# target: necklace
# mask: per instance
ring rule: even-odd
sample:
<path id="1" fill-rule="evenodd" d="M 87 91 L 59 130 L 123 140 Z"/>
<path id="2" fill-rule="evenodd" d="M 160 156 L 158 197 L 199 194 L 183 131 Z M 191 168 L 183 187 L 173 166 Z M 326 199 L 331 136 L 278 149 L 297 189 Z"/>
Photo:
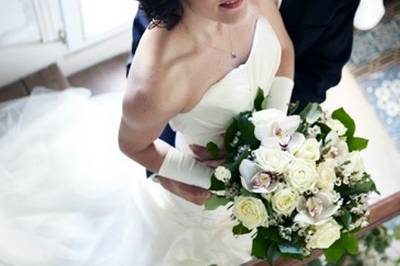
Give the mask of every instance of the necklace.
<path id="1" fill-rule="evenodd" d="M 228 51 L 224 49 L 210 45 L 205 45 L 216 50 L 218 50 L 225 53 L 229 53 L 230 56 L 232 60 L 237 58 L 237 54 L 233 51 L 233 46 L 232 44 L 231 31 L 229 27 L 228 34 L 229 36 L 230 50 Z M 183 25 L 182 25 L 185 29 L 185 30 L 192 40 L 194 40 L 194 39 L 189 32 L 187 28 Z"/>

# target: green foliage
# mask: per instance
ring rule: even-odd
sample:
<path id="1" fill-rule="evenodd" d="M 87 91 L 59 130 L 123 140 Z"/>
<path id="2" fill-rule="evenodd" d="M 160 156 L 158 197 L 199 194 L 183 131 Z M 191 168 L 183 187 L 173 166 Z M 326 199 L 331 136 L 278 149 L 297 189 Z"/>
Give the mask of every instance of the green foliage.
<path id="1" fill-rule="evenodd" d="M 260 234 L 256 234 L 258 235 L 253 239 L 252 244 L 252 246 L 251 255 L 257 258 L 264 259 L 267 257 L 267 251 L 269 247 L 270 243 L 271 242 L 266 241 Z"/>
<path id="2" fill-rule="evenodd" d="M 211 184 L 209 190 L 214 191 L 218 191 L 225 190 L 225 184 L 221 181 L 216 178 L 215 175 L 212 175 L 211 180 Z"/>
<path id="3" fill-rule="evenodd" d="M 240 143 L 243 145 L 248 145 L 253 149 L 255 149 L 259 147 L 260 143 L 260 141 L 255 137 L 254 132 L 255 127 L 253 123 L 249 120 L 251 113 L 249 112 L 245 112 L 240 115 L 237 121 L 238 121 L 238 127 L 240 134 Z"/>
<path id="4" fill-rule="evenodd" d="M 323 114 L 321 106 L 317 103 L 309 103 L 303 110 L 300 114 L 300 117 L 304 120 L 309 124 L 314 124 L 321 116 Z"/>
<path id="5" fill-rule="evenodd" d="M 298 109 L 300 105 L 300 102 L 298 101 L 296 101 L 289 104 L 287 115 L 288 113 L 289 117 L 290 115 L 294 115 Z"/>
<path id="6" fill-rule="evenodd" d="M 227 205 L 230 201 L 230 200 L 224 197 L 216 196 L 218 195 L 213 195 L 206 201 L 205 205 L 205 209 L 208 210 L 214 210 L 221 206 L 223 206 Z"/>
<path id="7" fill-rule="evenodd" d="M 349 149 L 349 151 L 360 151 L 366 149 L 368 145 L 369 141 L 368 139 L 357 137 L 353 137 L 349 139 L 348 138 L 347 142 Z"/>
<path id="8" fill-rule="evenodd" d="M 344 233 L 340 236 L 342 237 L 336 241 L 332 246 L 327 249 L 324 250 L 324 253 L 328 262 L 333 263 L 337 263 L 346 253 L 347 252 L 352 255 L 357 255 L 359 251 L 359 247 L 358 240 L 356 237 L 349 233 Z"/>
<path id="9" fill-rule="evenodd" d="M 248 158 L 251 153 L 251 151 L 249 150 L 245 150 L 245 151 L 241 153 L 231 161 L 227 163 L 224 164 L 225 167 L 230 170 L 233 174 L 237 173 L 240 165 L 242 161 L 243 160 L 247 158 Z"/>
<path id="10" fill-rule="evenodd" d="M 241 223 L 239 223 L 239 224 L 233 227 L 232 231 L 234 235 L 240 235 L 247 234 L 251 232 L 251 230 L 250 230 Z"/>
<path id="11" fill-rule="evenodd" d="M 337 191 L 340 192 L 341 196 L 343 197 L 347 197 L 351 195 L 354 195 L 367 193 L 371 191 L 375 192 L 378 194 L 380 194 L 376 187 L 376 185 L 372 179 L 368 176 L 365 176 L 361 181 L 352 186 L 342 186 L 337 188 Z"/>
<path id="12" fill-rule="evenodd" d="M 258 86 L 257 92 L 256 99 L 255 97 L 254 104 L 254 109 L 257 111 L 259 111 L 263 109 L 262 105 L 264 101 L 265 98 L 263 90 L 259 87 Z"/>
<path id="13" fill-rule="evenodd" d="M 352 218 L 351 214 L 347 209 L 343 208 L 342 210 L 343 214 L 337 218 L 338 222 L 342 225 L 343 225 L 345 229 L 349 229 L 350 227 L 351 221 L 352 223 Z"/>
<path id="14" fill-rule="evenodd" d="M 368 147 L 368 140 L 363 138 L 357 137 L 354 136 L 356 128 L 356 125 L 354 121 L 348 113 L 342 108 L 341 108 L 339 109 L 338 109 L 332 113 L 332 118 L 340 121 L 347 129 L 346 135 L 347 139 L 347 143 L 349 147 L 349 151 L 360 151 Z"/>
<path id="15" fill-rule="evenodd" d="M 332 118 L 340 121 L 347 129 L 347 130 L 346 134 L 347 138 L 352 138 L 354 135 L 356 128 L 355 122 L 354 121 L 346 111 L 342 108 L 336 110 L 331 114 Z"/>
<path id="16" fill-rule="evenodd" d="M 283 241 L 279 234 L 279 230 L 278 227 L 272 226 L 271 226 L 267 228 L 263 227 L 260 227 L 258 230 L 258 234 L 262 236 L 265 239 L 271 240 L 278 243 L 283 242 Z"/>
<path id="17" fill-rule="evenodd" d="M 232 145 L 236 137 L 238 130 L 239 132 L 238 126 L 238 122 L 236 118 L 235 118 L 229 126 L 226 131 L 224 137 L 224 145 L 225 149 L 227 152 L 231 152 L 234 151 L 235 147 L 237 147 L 237 145 Z"/>
<path id="18" fill-rule="evenodd" d="M 220 151 L 217 145 L 213 142 L 209 142 L 206 146 L 208 152 L 213 160 L 218 160 L 220 157 Z"/>

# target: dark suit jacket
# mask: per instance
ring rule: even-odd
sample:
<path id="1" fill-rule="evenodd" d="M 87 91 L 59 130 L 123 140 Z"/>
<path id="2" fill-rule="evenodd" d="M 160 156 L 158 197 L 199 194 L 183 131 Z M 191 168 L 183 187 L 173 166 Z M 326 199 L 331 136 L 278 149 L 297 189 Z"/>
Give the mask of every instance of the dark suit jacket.
<path id="1" fill-rule="evenodd" d="M 296 57 L 295 62 L 295 85 L 292 97 L 292 101 L 300 101 L 300 108 L 304 106 L 307 102 L 323 102 L 326 97 L 326 91 L 337 84 L 341 78 L 341 72 L 344 65 L 349 59 L 351 53 L 353 38 L 353 24 L 354 16 L 360 0 L 283 0 L 280 10 L 286 28 L 294 44 Z M 131 61 L 141 37 L 148 24 L 148 20 L 141 9 L 135 17 L 133 28 L 133 34 L 132 51 L 127 69 L 127 74 L 131 68 Z M 172 145 L 174 144 L 174 134 L 168 127 L 163 133 L 161 137 Z"/>

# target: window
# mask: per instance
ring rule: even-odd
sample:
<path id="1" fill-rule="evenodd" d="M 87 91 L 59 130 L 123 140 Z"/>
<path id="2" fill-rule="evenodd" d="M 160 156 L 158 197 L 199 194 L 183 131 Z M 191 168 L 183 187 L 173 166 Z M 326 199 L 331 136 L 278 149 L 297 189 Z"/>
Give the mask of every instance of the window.
<path id="1" fill-rule="evenodd" d="M 130 29 L 138 7 L 138 2 L 133 0 L 61 0 L 62 10 L 64 18 L 67 41 L 70 51 L 75 51 L 105 39 L 122 31 Z"/>
<path id="2" fill-rule="evenodd" d="M 14 44 L 29 43 L 33 43 L 41 41 L 41 37 L 35 13 L 33 4 L 31 0 L 0 0 L 0 7 L 1 5 L 0 14 L 1 19 L 0 28 L 0 46 L 9 46 Z"/>

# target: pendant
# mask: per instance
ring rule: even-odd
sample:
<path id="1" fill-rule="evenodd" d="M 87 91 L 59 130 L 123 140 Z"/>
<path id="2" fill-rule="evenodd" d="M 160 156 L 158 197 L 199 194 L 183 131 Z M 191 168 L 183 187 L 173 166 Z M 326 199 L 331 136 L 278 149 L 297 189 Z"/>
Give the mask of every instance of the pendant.
<path id="1" fill-rule="evenodd" d="M 235 59 L 237 56 L 235 53 L 231 52 L 231 55 L 232 59 Z"/>

